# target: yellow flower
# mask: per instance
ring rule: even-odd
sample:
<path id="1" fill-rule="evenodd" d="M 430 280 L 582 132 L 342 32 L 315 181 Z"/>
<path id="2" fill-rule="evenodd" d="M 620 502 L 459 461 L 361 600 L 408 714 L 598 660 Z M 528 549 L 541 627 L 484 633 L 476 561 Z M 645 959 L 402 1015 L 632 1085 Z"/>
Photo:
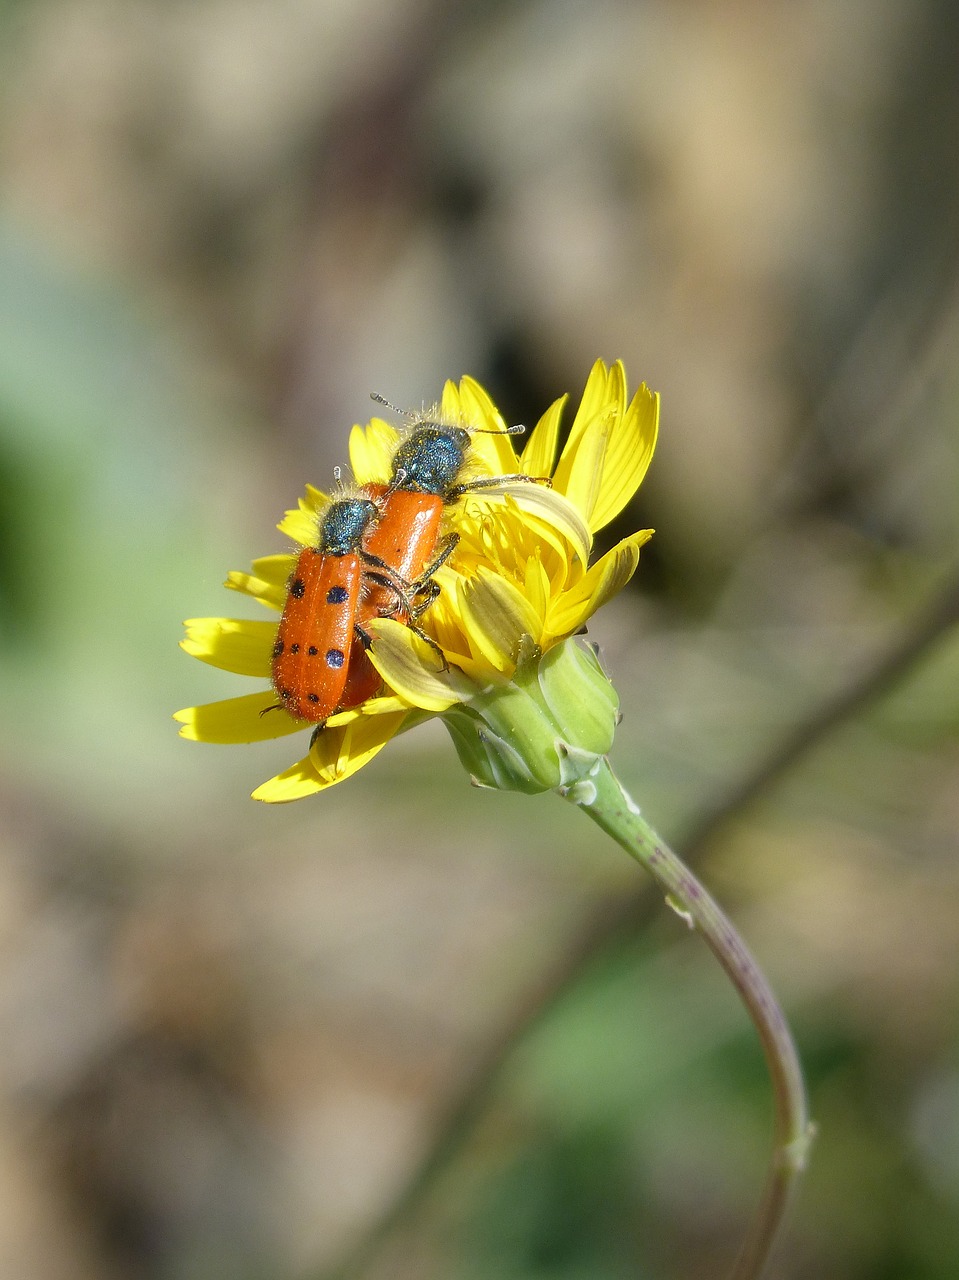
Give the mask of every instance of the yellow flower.
<path id="1" fill-rule="evenodd" d="M 596 361 L 564 447 L 554 468 L 565 396 L 553 403 L 532 431 L 518 460 L 505 433 L 506 424 L 487 393 L 472 378 L 446 384 L 437 417 L 473 429 L 469 478 L 517 474 L 552 480 L 552 486 L 513 481 L 471 491 L 446 510 L 446 527 L 460 536 L 454 553 L 435 575 L 441 592 L 419 622 L 443 652 L 445 668 L 433 648 L 400 621 L 382 618 L 368 625 L 375 641 L 369 655 L 384 679 L 384 692 L 361 707 L 331 716 L 303 759 L 256 789 L 253 798 L 273 802 L 294 800 L 336 784 L 364 766 L 394 735 L 437 713 L 446 716 L 451 732 L 461 709 L 510 695 L 519 674 L 580 629 L 590 616 L 631 578 L 651 529 L 634 533 L 589 567 L 592 536 L 624 509 L 646 473 L 656 443 L 659 399 L 644 386 L 628 401 L 624 367 Z M 178 713 L 182 736 L 207 742 L 247 742 L 281 736 L 306 727 L 280 710 L 261 715 L 277 701 L 273 688 Z M 182 648 L 209 664 L 269 681 L 276 623 L 214 618 L 189 620 Z M 400 431 L 376 417 L 365 428 L 353 427 L 349 457 L 356 485 L 388 482 Z M 250 574 L 231 572 L 226 585 L 281 611 L 294 554 L 255 560 Z M 315 542 L 317 519 L 329 498 L 309 486 L 296 511 L 288 512 L 278 528 L 303 546 Z"/>

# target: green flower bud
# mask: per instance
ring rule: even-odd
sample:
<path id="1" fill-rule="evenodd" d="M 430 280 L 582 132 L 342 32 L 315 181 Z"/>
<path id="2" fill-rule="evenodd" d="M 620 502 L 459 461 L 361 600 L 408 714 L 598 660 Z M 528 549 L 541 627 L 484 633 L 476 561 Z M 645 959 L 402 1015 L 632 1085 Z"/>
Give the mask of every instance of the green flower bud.
<path id="1" fill-rule="evenodd" d="M 572 638 L 553 646 L 547 653 L 521 665 L 510 684 L 489 688 L 469 701 L 441 713 L 461 761 L 476 785 L 531 794 L 570 787 L 587 780 L 611 746 L 618 717 L 618 698 L 593 649 Z"/>

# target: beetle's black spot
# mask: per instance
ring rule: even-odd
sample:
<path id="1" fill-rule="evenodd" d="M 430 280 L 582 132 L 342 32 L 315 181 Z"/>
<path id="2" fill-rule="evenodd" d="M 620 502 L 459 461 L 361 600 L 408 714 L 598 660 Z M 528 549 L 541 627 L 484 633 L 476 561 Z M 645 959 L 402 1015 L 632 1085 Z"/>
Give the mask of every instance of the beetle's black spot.
<path id="1" fill-rule="evenodd" d="M 282 654 L 284 650 L 284 642 L 278 638 L 274 643 L 273 652 L 273 657 L 276 658 Z"/>
<path id="2" fill-rule="evenodd" d="M 290 646 L 290 652 L 294 654 L 298 653 L 300 650 L 300 645 L 297 643 L 292 643 Z"/>
<path id="3" fill-rule="evenodd" d="M 282 699 L 289 700 L 293 697 L 293 693 L 291 689 L 287 688 L 279 689 L 279 694 Z"/>
<path id="4" fill-rule="evenodd" d="M 337 670 L 343 667 L 345 660 L 345 656 L 344 652 L 338 649 L 329 649 L 326 654 L 326 662 L 329 667 Z"/>
<path id="5" fill-rule="evenodd" d="M 339 585 L 333 587 L 328 591 L 326 599 L 327 603 L 336 605 L 341 604 L 347 601 L 349 596 L 348 590 L 344 587 Z"/>
<path id="6" fill-rule="evenodd" d="M 319 695 L 311 692 L 308 696 L 308 701 L 314 704 L 319 703 Z"/>
<path id="7" fill-rule="evenodd" d="M 316 656 L 318 653 L 318 647 L 311 645 L 308 649 L 309 656 Z"/>
<path id="8" fill-rule="evenodd" d="M 295 578 L 290 585 L 290 595 L 297 599 L 301 599 L 305 593 L 305 584 L 301 578 Z"/>

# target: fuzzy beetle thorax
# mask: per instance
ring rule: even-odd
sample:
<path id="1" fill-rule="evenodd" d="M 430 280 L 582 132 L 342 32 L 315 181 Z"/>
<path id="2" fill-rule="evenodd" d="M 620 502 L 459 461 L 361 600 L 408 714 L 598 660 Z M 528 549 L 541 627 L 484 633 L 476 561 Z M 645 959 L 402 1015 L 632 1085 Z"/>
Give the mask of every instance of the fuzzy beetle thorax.
<path id="1" fill-rule="evenodd" d="M 341 556 L 354 551 L 360 543 L 363 535 L 377 515 L 377 506 L 366 498 L 347 498 L 333 502 L 323 519 L 320 531 L 320 548 L 327 554 Z"/>
<path id="2" fill-rule="evenodd" d="M 399 446 L 394 457 L 394 477 L 402 474 L 404 488 L 445 497 L 454 486 L 465 465 L 470 442 L 469 431 L 459 427 L 432 424 L 418 428 Z"/>

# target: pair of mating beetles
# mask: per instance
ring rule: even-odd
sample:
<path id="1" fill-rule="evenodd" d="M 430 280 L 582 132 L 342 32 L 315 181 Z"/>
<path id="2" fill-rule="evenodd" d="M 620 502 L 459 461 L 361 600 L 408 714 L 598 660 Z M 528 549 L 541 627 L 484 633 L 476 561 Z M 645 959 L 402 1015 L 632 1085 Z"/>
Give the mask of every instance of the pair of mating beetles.
<path id="1" fill-rule="evenodd" d="M 383 615 L 403 620 L 436 649 L 435 643 L 421 631 L 416 622 L 440 591 L 433 577 L 458 544 L 456 532 L 439 539 L 443 510 L 468 492 L 515 481 L 536 482 L 536 478 L 523 475 L 506 475 L 459 481 L 469 461 L 470 430 L 422 417 L 414 417 L 409 431 L 394 454 L 389 485 L 366 484 L 357 495 L 334 498 L 319 524 L 317 543 L 300 552 L 290 582 L 273 652 L 272 679 L 282 707 L 294 718 L 321 725 L 335 712 L 355 707 L 377 693 L 382 680 L 366 653 L 371 641 L 364 624 Z M 505 432 L 513 435 L 525 429 L 520 425 Z M 394 408 L 378 395 L 375 401 Z"/>

